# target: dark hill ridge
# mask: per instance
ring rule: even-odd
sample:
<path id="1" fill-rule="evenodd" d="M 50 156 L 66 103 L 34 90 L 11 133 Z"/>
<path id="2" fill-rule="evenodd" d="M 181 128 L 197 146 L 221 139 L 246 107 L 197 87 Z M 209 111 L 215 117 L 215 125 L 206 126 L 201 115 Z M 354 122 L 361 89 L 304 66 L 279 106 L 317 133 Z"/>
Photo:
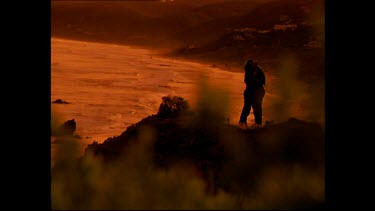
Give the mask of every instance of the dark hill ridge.
<path id="1" fill-rule="evenodd" d="M 270 155 L 282 157 L 289 161 L 298 162 L 303 160 L 318 164 L 323 161 L 324 143 L 324 129 L 317 123 L 309 122 L 293 118 L 281 123 L 267 125 L 263 128 L 253 129 L 241 129 L 234 125 L 223 124 L 205 125 L 200 124 L 194 125 L 193 120 L 188 118 L 197 114 L 189 113 L 184 117 L 176 118 L 162 118 L 157 115 L 152 115 L 129 127 L 119 136 L 110 137 L 101 144 L 95 143 L 89 145 L 86 150 L 91 150 L 95 154 L 103 156 L 106 159 L 114 158 L 122 153 L 124 147 L 131 142 L 135 141 L 145 127 L 152 127 L 156 132 L 155 141 L 155 153 L 159 153 L 163 156 L 167 156 L 194 159 L 201 158 L 210 154 L 208 151 L 201 151 L 200 144 L 207 144 L 213 147 L 220 143 L 224 137 L 218 137 L 221 135 L 229 135 L 234 138 L 231 142 L 240 141 L 244 141 L 250 145 L 255 145 L 261 148 L 261 145 L 276 144 L 282 147 L 273 152 L 269 151 Z M 182 118 L 187 122 L 181 124 Z"/>
<path id="2" fill-rule="evenodd" d="M 184 98 L 172 98 L 164 97 L 158 113 L 147 117 L 126 129 L 121 135 L 108 138 L 102 143 L 94 142 L 86 147 L 85 153 L 81 159 L 75 161 L 69 158 L 57 160 L 52 170 L 52 204 L 54 208 L 87 209 L 161 209 L 165 208 L 178 209 L 191 208 L 212 209 L 223 208 L 222 203 L 229 209 L 274 209 L 307 208 L 321 206 L 324 201 L 324 128 L 319 124 L 292 118 L 284 122 L 266 124 L 263 128 L 243 130 L 233 125 L 227 124 L 217 107 L 205 102 L 195 110 L 191 110 Z M 75 144 L 75 140 L 61 141 L 61 146 L 67 145 L 61 153 L 63 157 L 70 153 L 69 149 Z M 141 204 L 133 203 L 136 197 Z M 188 203 L 181 207 L 184 202 Z"/>
<path id="3" fill-rule="evenodd" d="M 172 118 L 162 118 L 157 115 L 152 115 L 129 127 L 119 136 L 109 138 L 100 144 L 96 143 L 91 144 L 87 147 L 86 152 L 91 152 L 105 161 L 110 163 L 121 158 L 122 154 L 127 153 L 126 148 L 135 142 L 139 142 L 146 128 L 151 129 L 153 134 L 151 151 L 153 163 L 158 168 L 166 168 L 186 162 L 190 162 L 197 168 L 211 190 L 215 192 L 220 189 L 236 194 L 243 192 L 250 191 L 256 180 L 264 169 L 275 166 L 293 166 L 297 165 L 304 169 L 312 169 L 324 177 L 324 130 L 319 124 L 300 120 L 292 118 L 285 122 L 267 125 L 263 128 L 243 130 L 236 126 L 223 123 L 210 123 L 203 119 L 200 119 L 199 114 L 190 111 L 178 117 Z"/>

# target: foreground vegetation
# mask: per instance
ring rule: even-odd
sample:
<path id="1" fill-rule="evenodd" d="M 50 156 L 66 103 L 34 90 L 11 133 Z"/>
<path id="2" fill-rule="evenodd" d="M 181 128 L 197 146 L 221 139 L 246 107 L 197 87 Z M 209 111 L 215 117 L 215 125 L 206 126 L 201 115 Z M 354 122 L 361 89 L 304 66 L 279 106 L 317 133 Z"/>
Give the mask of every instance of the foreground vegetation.
<path id="1" fill-rule="evenodd" d="M 87 147 L 85 155 L 78 160 L 60 156 L 52 170 L 52 209 L 59 209 L 260 209 L 313 208 L 324 204 L 324 130 L 319 124 L 291 118 L 287 121 L 267 125 L 263 128 L 243 130 L 236 126 L 227 124 L 221 108 L 208 102 L 201 102 L 197 108 L 191 109 L 187 101 L 180 97 L 165 96 L 157 114 L 152 115 L 129 127 L 119 136 L 111 137 L 99 144 L 95 142 Z M 73 150 L 76 140 L 67 139 L 62 146 L 65 150 Z"/>

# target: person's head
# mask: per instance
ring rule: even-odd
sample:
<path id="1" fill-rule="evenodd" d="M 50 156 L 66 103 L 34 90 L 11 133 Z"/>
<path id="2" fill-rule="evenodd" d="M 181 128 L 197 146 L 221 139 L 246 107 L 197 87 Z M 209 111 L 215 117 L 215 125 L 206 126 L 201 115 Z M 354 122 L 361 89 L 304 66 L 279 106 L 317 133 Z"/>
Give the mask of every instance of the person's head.
<path id="1" fill-rule="evenodd" d="M 258 62 L 256 60 L 250 59 L 248 60 L 247 60 L 245 64 L 244 69 L 247 71 L 257 66 L 258 64 Z"/>

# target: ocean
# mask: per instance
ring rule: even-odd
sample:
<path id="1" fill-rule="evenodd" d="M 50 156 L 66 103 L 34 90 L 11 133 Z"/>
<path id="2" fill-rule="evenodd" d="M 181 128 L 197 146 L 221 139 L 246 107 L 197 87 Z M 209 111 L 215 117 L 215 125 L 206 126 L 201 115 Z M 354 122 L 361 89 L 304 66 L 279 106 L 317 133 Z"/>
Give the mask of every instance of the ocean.
<path id="1" fill-rule="evenodd" d="M 209 85 L 227 96 L 224 103 L 228 104 L 228 116 L 230 123 L 237 124 L 243 103 L 243 91 L 245 87 L 243 80 L 243 72 L 228 71 L 211 65 L 158 56 L 156 52 L 150 50 L 112 44 L 97 43 L 51 38 L 51 102 L 58 99 L 69 102 L 69 104 L 51 104 L 52 116 L 53 120 L 61 123 L 74 118 L 77 125 L 76 133 L 83 138 L 77 140 L 80 144 L 83 151 L 86 146 L 94 141 L 100 143 L 109 137 L 118 136 L 129 126 L 150 115 L 157 114 L 159 106 L 162 101 L 162 97 L 167 95 L 180 96 L 188 100 L 190 105 L 194 106 L 197 100 L 198 84 L 204 80 Z M 56 145 L 52 137 L 52 154 Z M 249 122 L 253 121 L 251 116 Z"/>

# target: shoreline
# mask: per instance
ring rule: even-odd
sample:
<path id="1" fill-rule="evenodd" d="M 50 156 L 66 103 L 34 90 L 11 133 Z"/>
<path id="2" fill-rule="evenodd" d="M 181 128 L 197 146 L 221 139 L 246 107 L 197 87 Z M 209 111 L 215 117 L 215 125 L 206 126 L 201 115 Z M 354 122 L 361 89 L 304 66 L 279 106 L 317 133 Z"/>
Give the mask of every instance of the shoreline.
<path id="1" fill-rule="evenodd" d="M 162 53 L 160 49 L 156 49 L 148 48 L 144 46 L 134 45 L 128 45 L 116 43 L 110 43 L 94 41 L 80 40 L 70 39 L 58 37 L 51 37 L 51 42 L 55 41 L 59 42 L 70 41 L 73 43 L 75 42 L 80 45 L 86 46 L 86 43 L 98 44 L 109 45 L 108 48 L 115 48 L 119 47 L 120 51 L 115 49 L 115 53 L 117 50 L 117 54 L 121 54 L 126 48 L 143 51 L 145 53 L 144 62 L 149 63 L 148 58 L 154 56 L 156 60 L 160 58 L 170 60 L 175 60 L 183 62 L 194 63 L 204 66 L 208 68 L 212 69 L 212 60 L 208 59 L 206 60 L 192 59 L 194 58 L 187 59 L 182 56 L 169 56 Z M 216 67 L 218 71 L 222 73 L 216 75 L 214 70 L 214 74 L 210 74 L 211 77 L 220 77 L 220 74 L 227 75 L 231 73 L 242 74 L 242 69 L 225 69 L 219 63 Z M 113 135 L 105 135 L 102 139 L 84 139 L 79 142 L 88 142 L 92 143 L 95 140 L 100 143 L 113 136 L 117 136 L 122 133 L 120 132 Z M 275 81 L 275 83 L 271 83 L 268 87 L 271 92 L 269 92 L 271 98 L 276 99 L 272 93 L 273 87 L 277 87 L 278 81 Z M 95 53 L 99 48 L 93 48 L 89 51 L 86 51 L 86 54 Z M 236 75 L 236 81 L 242 81 L 242 75 Z M 242 95 L 238 95 L 240 99 L 239 102 L 241 102 L 238 107 L 241 107 L 242 103 Z M 272 109 L 264 109 L 271 114 L 267 116 L 272 116 Z M 275 78 L 270 71 L 268 72 L 273 77 L 268 78 L 272 81 Z M 297 116 L 299 113 L 297 112 L 302 108 L 296 107 Z M 227 84 L 226 80 L 221 82 L 222 83 Z M 79 135 L 85 136 L 85 134 L 81 134 L 77 131 Z M 142 70 L 140 65 L 138 71 Z M 199 71 L 199 69 L 195 69 L 195 71 Z M 151 61 L 152 64 L 156 61 Z M 242 83 L 238 85 L 242 86 Z M 268 118 L 271 120 L 273 118 Z M 128 126 L 124 129 L 126 130 Z M 240 111 L 240 108 L 237 110 Z M 268 69 L 266 69 L 267 73 Z M 144 63 L 141 64 L 144 65 Z M 242 91 L 237 92 L 243 92 Z M 307 120 L 307 119 L 301 118 Z"/>
<path id="2" fill-rule="evenodd" d="M 127 65 L 127 63 L 123 60 L 128 58 L 127 55 L 135 60 L 140 59 L 139 63 L 136 60 L 134 68 L 129 62 L 130 73 L 134 71 L 133 75 L 128 76 L 133 79 L 139 76 L 135 72 L 140 72 L 141 76 L 145 74 L 141 73 L 149 69 L 144 70 L 144 68 L 171 69 L 166 72 L 176 71 L 183 78 L 191 75 L 192 74 L 196 75 L 199 72 L 203 72 L 208 73 L 209 77 L 220 81 L 223 73 L 223 78 L 230 77 L 227 75 L 232 75 L 234 71 L 227 71 L 219 66 L 214 69 L 209 63 L 196 60 L 191 60 L 174 57 L 168 57 L 160 53 L 159 49 L 152 49 L 142 46 L 118 44 L 119 43 L 107 43 L 81 40 L 77 40 L 58 37 L 51 37 L 52 50 L 51 57 L 57 59 L 52 63 L 51 68 L 52 74 L 62 74 L 61 68 L 68 64 L 68 67 L 72 67 L 76 62 L 81 62 L 77 65 L 82 65 L 80 69 L 84 70 L 88 70 L 91 68 L 98 68 L 98 66 L 86 66 L 83 64 L 89 62 L 85 60 L 89 58 L 91 63 L 96 61 L 97 58 L 99 58 L 98 62 L 104 61 L 100 58 L 106 58 L 106 48 L 108 51 L 108 55 L 112 55 L 116 58 L 115 54 L 121 56 L 114 61 L 119 62 L 114 64 L 105 62 L 100 65 L 100 68 L 120 69 L 124 69 L 123 65 Z M 69 119 L 76 118 L 78 124 L 77 129 L 77 133 L 83 137 L 89 136 L 93 138 L 79 140 L 83 145 L 96 141 L 100 143 L 111 137 L 120 135 L 128 126 L 129 121 L 134 124 L 141 120 L 141 119 L 154 114 L 154 112 L 148 114 L 148 111 L 136 110 L 140 106 L 142 107 L 142 103 L 152 103 L 161 101 L 161 97 L 159 98 L 157 93 L 155 97 L 147 98 L 151 100 L 139 102 L 134 99 L 134 102 L 137 102 L 138 107 L 129 109 L 118 109 L 117 113 L 113 118 L 120 118 L 129 115 L 128 119 L 121 122 L 116 122 L 114 124 L 112 120 L 104 119 L 114 125 L 116 125 L 112 128 L 110 128 L 104 133 L 110 132 L 110 135 L 102 135 L 98 136 L 98 134 L 102 134 L 103 130 L 99 128 L 108 126 L 103 126 L 99 127 L 98 131 L 92 129 L 88 130 L 83 128 L 93 128 L 89 125 L 94 125 L 90 119 L 92 115 L 91 114 L 92 109 L 88 111 L 86 110 L 84 115 L 79 113 L 80 111 L 73 103 L 69 109 L 74 109 L 71 111 L 75 111 L 74 116 L 72 112 L 65 114 L 64 112 L 57 114 L 65 119 Z M 169 80 L 164 85 L 171 83 L 170 87 L 166 86 L 164 87 L 162 92 L 171 93 L 170 88 L 179 93 L 181 93 L 184 98 L 189 99 L 189 97 L 193 91 L 186 88 L 194 78 L 193 75 L 191 79 L 181 79 Z M 60 88 L 56 92 L 52 92 L 50 96 L 54 99 L 61 98 L 71 102 L 75 101 L 77 106 L 79 103 L 77 98 L 68 99 L 60 93 L 62 89 Z M 154 71 L 146 74 L 149 80 L 148 86 L 158 86 L 157 82 L 152 82 L 158 80 L 159 74 L 153 77 Z M 70 43 L 68 46 L 77 46 L 78 50 L 80 46 L 84 48 L 82 52 L 73 50 L 68 53 L 64 49 L 65 42 Z M 67 71 L 68 77 L 76 75 L 73 68 L 68 68 Z M 114 84 L 120 84 L 116 82 L 117 78 L 109 78 L 114 76 L 108 76 L 105 80 L 115 80 Z M 131 50 L 140 53 L 140 56 L 132 56 Z M 51 105 L 56 107 L 57 113 L 60 106 L 61 112 L 65 109 L 59 105 Z M 242 74 L 240 77 L 238 72 L 236 72 L 236 78 L 242 82 Z M 165 62 L 167 64 L 171 63 L 177 65 L 164 65 L 168 67 L 158 67 Z M 178 84 L 174 89 L 173 83 L 179 83 L 178 80 L 182 80 L 183 83 Z M 64 82 L 63 84 L 67 83 L 66 80 L 61 81 L 61 77 L 55 80 L 58 85 L 57 81 Z M 138 114 L 142 114 L 139 120 L 132 122 L 134 118 L 138 118 Z M 118 105 L 121 103 L 116 100 L 113 105 Z M 70 54 L 64 61 L 64 54 Z M 82 90 L 88 92 L 91 90 L 86 88 Z M 129 113 L 133 110 L 137 114 L 133 116 L 133 113 Z M 80 53 L 88 56 L 79 57 Z M 157 111 L 158 104 L 156 107 L 151 110 Z M 221 81 L 222 85 L 227 83 L 225 81 Z M 86 106 L 87 102 L 86 101 L 81 104 Z M 117 133 L 119 127 L 123 128 Z M 85 71 L 86 76 L 90 71 Z M 94 76 L 90 80 L 96 79 Z M 126 120 L 127 124 L 122 124 Z M 63 64 L 58 65 L 59 61 Z M 143 106 L 150 107 L 148 104 Z M 92 45 L 97 47 L 88 47 Z M 67 96 L 71 97 L 69 92 Z M 104 51 L 100 52 L 103 47 Z M 181 68 L 185 70 L 181 72 Z M 155 95 L 153 91 L 151 95 Z M 61 124 L 65 121 L 61 120 Z M 148 115 L 143 116 L 144 113 Z M 127 52 L 129 48 L 129 54 Z M 71 64 L 70 60 L 73 60 Z M 56 69 L 56 72 L 52 72 Z M 84 77 L 84 75 L 78 77 Z M 105 99 L 105 96 L 101 97 Z M 192 103 L 195 101 L 189 101 Z M 103 118 L 107 118 L 104 115 Z M 242 83 L 238 85 L 242 85 Z M 117 125 L 121 124 L 121 126 Z"/>
<path id="3" fill-rule="evenodd" d="M 229 73 L 233 73 L 242 74 L 243 72 L 242 65 L 241 67 L 237 66 L 237 67 L 226 68 L 222 62 L 215 61 L 209 58 L 194 58 L 187 56 L 180 56 L 178 55 L 174 56 L 166 52 L 168 52 L 166 48 L 153 48 L 145 46 L 137 45 L 128 45 L 123 43 L 115 42 L 102 42 L 91 40 L 75 39 L 67 38 L 63 37 L 51 36 L 51 43 L 52 39 L 59 40 L 69 40 L 74 42 L 91 43 L 102 44 L 132 48 L 133 49 L 146 50 L 144 51 L 150 52 L 149 56 L 153 56 L 168 59 L 194 63 L 202 65 L 208 67 L 212 68 L 216 68 L 221 71 L 224 71 Z M 260 60 L 260 64 L 264 70 L 266 74 L 270 74 L 273 78 L 277 77 L 278 73 L 273 70 L 275 70 L 272 64 L 264 63 Z M 267 86 L 271 89 L 277 85 L 277 84 L 272 84 Z M 172 49 L 169 49 L 169 53 Z M 274 81 L 278 83 L 280 82 Z"/>
<path id="4" fill-rule="evenodd" d="M 57 39 L 74 41 L 79 42 L 98 43 L 114 45 L 129 47 L 134 49 L 138 49 L 150 51 L 154 55 L 170 59 L 172 59 L 202 64 L 211 67 L 218 68 L 225 71 L 236 73 L 243 73 L 242 65 L 236 65 L 234 61 L 224 60 L 222 61 L 209 58 L 199 58 L 192 56 L 172 55 L 173 48 L 152 47 L 145 45 L 138 45 L 119 42 L 104 41 L 94 40 L 80 39 L 52 36 L 51 35 L 51 39 Z M 264 64 L 267 65 L 269 64 Z"/>
<path id="5" fill-rule="evenodd" d="M 217 68 L 221 70 L 233 73 L 243 73 L 243 65 L 245 62 L 245 60 L 240 63 L 234 59 L 216 60 L 208 56 L 200 55 L 179 55 L 173 54 L 173 51 L 177 49 L 176 47 L 163 47 L 157 46 L 153 47 L 146 44 L 132 44 L 120 41 L 104 41 L 96 39 L 73 38 L 69 37 L 59 36 L 51 36 L 51 39 L 57 39 L 74 41 L 79 42 L 86 42 L 91 43 L 104 44 L 127 47 L 135 49 L 144 50 L 149 51 L 152 55 L 169 59 L 202 64 L 212 68 Z M 264 71 L 273 74 L 277 74 L 277 71 L 275 71 L 280 64 L 282 58 L 261 58 L 255 57 L 256 60 L 258 60 L 260 65 Z"/>

